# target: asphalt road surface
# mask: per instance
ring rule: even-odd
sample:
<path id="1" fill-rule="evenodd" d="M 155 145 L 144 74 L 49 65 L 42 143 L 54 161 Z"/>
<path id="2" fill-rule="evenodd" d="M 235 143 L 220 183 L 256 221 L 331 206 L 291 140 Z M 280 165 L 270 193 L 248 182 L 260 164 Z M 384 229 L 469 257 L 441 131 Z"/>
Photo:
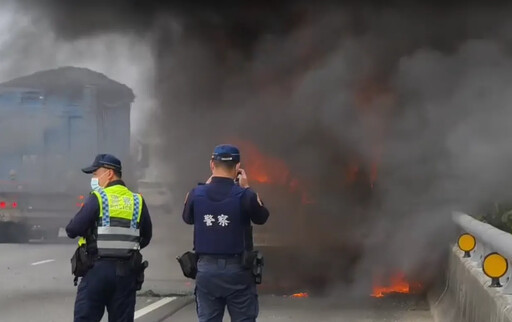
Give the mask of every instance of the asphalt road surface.
<path id="1" fill-rule="evenodd" d="M 0 244 L 0 322 L 20 321 L 27 322 L 37 321 L 52 322 L 72 321 L 73 311 L 76 289 L 73 285 L 73 278 L 71 274 L 70 259 L 76 246 L 76 240 L 58 244 L 48 244 L 37 242 L 33 242 L 26 244 Z M 154 228 L 154 239 L 148 248 L 143 251 L 143 255 L 150 263 L 146 273 L 146 281 L 137 299 L 136 313 L 137 321 L 155 321 L 186 304 L 181 295 L 192 292 L 193 285 L 182 276 L 175 258 L 179 254 L 191 246 L 191 229 L 180 222 L 179 218 L 161 214 L 153 214 Z"/>
<path id="2" fill-rule="evenodd" d="M 72 321 L 73 308 L 76 291 L 70 271 L 70 258 L 75 248 L 76 243 L 48 244 L 34 242 L 27 244 L 0 244 L 0 322 L 40 322 L 53 322 Z M 146 281 L 137 299 L 136 322 L 163 321 L 188 322 L 197 321 L 194 304 L 191 295 L 194 284 L 182 277 L 175 257 L 191 247 L 192 229 L 183 224 L 178 216 L 153 214 L 154 228 L 154 239 L 150 246 L 143 251 L 143 256 L 151 263 L 146 272 Z M 332 322 L 347 321 L 353 322 L 364 321 L 395 321 L 422 322 L 433 321 L 425 300 L 409 297 L 393 297 L 382 299 L 369 298 L 362 301 L 343 301 L 334 297 L 327 298 L 294 298 L 267 294 L 260 296 L 261 311 L 259 321 L 271 321 L 275 322 L 288 321 L 304 322 L 317 321 Z M 224 321 L 229 321 L 227 314 Z"/>
<path id="3" fill-rule="evenodd" d="M 368 322 L 372 321 L 401 322 L 432 322 L 433 320 L 427 304 L 424 300 L 408 297 L 394 297 L 379 299 L 369 299 L 364 302 L 344 301 L 334 298 L 294 298 L 279 296 L 265 295 L 260 297 L 260 315 L 257 321 L 264 322 L 310 322 L 314 321 L 331 322 Z M 165 322 L 193 322 L 197 321 L 194 303 L 192 303 L 168 318 Z M 224 321 L 230 321 L 226 311 Z"/>

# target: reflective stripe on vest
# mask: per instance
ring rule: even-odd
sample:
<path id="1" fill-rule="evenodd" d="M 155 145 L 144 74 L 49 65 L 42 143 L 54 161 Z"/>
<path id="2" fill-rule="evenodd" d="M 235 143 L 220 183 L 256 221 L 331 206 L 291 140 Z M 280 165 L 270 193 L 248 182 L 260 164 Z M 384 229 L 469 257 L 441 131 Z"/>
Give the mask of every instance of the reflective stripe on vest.
<path id="1" fill-rule="evenodd" d="M 140 235 L 139 226 L 140 218 L 142 207 L 140 195 L 132 193 L 124 186 L 113 186 L 93 192 L 97 197 L 100 204 L 100 216 L 97 229 L 97 241 L 98 255 L 101 257 L 110 257 L 125 258 L 130 256 L 134 250 L 139 250 Z"/>

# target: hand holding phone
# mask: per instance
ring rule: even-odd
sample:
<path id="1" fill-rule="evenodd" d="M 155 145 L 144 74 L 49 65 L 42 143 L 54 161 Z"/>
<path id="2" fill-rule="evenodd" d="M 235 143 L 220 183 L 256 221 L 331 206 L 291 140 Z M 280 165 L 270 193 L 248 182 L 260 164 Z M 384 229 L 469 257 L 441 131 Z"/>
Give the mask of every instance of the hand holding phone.
<path id="1" fill-rule="evenodd" d="M 247 177 L 246 173 L 244 169 L 239 169 L 238 176 L 237 174 L 238 184 L 243 188 L 249 188 L 248 178 Z"/>

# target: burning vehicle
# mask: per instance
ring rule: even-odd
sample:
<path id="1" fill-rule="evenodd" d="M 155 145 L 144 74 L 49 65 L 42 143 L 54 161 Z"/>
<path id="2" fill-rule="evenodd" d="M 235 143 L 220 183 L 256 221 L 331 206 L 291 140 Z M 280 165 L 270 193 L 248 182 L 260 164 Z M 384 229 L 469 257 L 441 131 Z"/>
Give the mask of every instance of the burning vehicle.
<path id="1" fill-rule="evenodd" d="M 266 225 L 253 227 L 254 246 L 263 252 L 266 258 L 265 281 L 263 287 L 276 288 L 283 290 L 292 290 L 299 285 L 308 288 L 312 291 L 324 289 L 327 284 L 335 282 L 348 283 L 353 279 L 351 275 L 361 253 L 362 241 L 365 237 L 364 230 L 365 220 L 369 220 L 368 212 L 375 201 L 370 175 L 362 169 L 350 163 L 340 166 L 339 173 L 331 173 L 334 179 L 337 174 L 341 179 L 335 183 L 346 194 L 336 196 L 337 191 L 331 195 L 325 193 L 325 189 L 315 191 L 315 183 L 296 176 L 282 159 L 264 155 L 256 145 L 248 141 L 234 140 L 240 146 L 243 157 L 242 163 L 249 176 L 251 185 L 269 207 L 272 215 Z M 335 207 L 335 213 L 325 206 L 327 202 Z M 337 211 L 343 211 L 352 215 L 341 214 Z M 340 218 L 347 219 L 344 224 Z"/>
<path id="2" fill-rule="evenodd" d="M 246 152 L 245 165 L 253 188 L 260 193 L 262 200 L 270 207 L 271 217 L 266 225 L 253 227 L 254 246 L 264 253 L 266 261 L 263 290 L 292 293 L 306 291 L 305 296 L 311 293 L 323 293 L 336 286 L 350 287 L 361 274 L 361 259 L 365 254 L 372 232 L 369 228 L 372 224 L 379 200 L 377 185 L 372 179 L 371 170 L 365 171 L 363 167 L 349 162 L 342 167 L 337 175 L 343 179 L 336 182 L 337 188 L 333 196 L 326 195 L 325 189 L 315 190 L 315 186 L 293 176 L 290 170 L 286 170 L 284 161 L 259 153 L 255 146 L 247 142 L 239 142 L 243 153 Z M 398 266 L 392 269 L 393 264 L 384 265 L 383 268 L 376 264 L 367 272 L 368 288 L 366 294 L 378 298 L 391 294 L 421 294 L 434 277 L 420 273 L 420 265 L 413 268 L 407 274 Z"/>

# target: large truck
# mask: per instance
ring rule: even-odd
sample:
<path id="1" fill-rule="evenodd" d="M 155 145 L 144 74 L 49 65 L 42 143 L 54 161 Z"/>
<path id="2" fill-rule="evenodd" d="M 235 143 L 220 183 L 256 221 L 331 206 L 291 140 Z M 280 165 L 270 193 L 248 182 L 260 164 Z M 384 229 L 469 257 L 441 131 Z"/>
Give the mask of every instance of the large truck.
<path id="1" fill-rule="evenodd" d="M 123 161 L 123 178 L 132 188 L 137 182 L 130 155 L 130 109 L 135 96 L 130 88 L 101 74 L 85 68 L 63 67 L 51 70 L 41 71 L 0 84 L 0 239 L 7 241 L 23 242 L 33 238 L 55 237 L 81 206 L 89 190 L 89 178 L 81 173 L 80 169 L 90 164 L 97 153 L 112 153 Z"/>

